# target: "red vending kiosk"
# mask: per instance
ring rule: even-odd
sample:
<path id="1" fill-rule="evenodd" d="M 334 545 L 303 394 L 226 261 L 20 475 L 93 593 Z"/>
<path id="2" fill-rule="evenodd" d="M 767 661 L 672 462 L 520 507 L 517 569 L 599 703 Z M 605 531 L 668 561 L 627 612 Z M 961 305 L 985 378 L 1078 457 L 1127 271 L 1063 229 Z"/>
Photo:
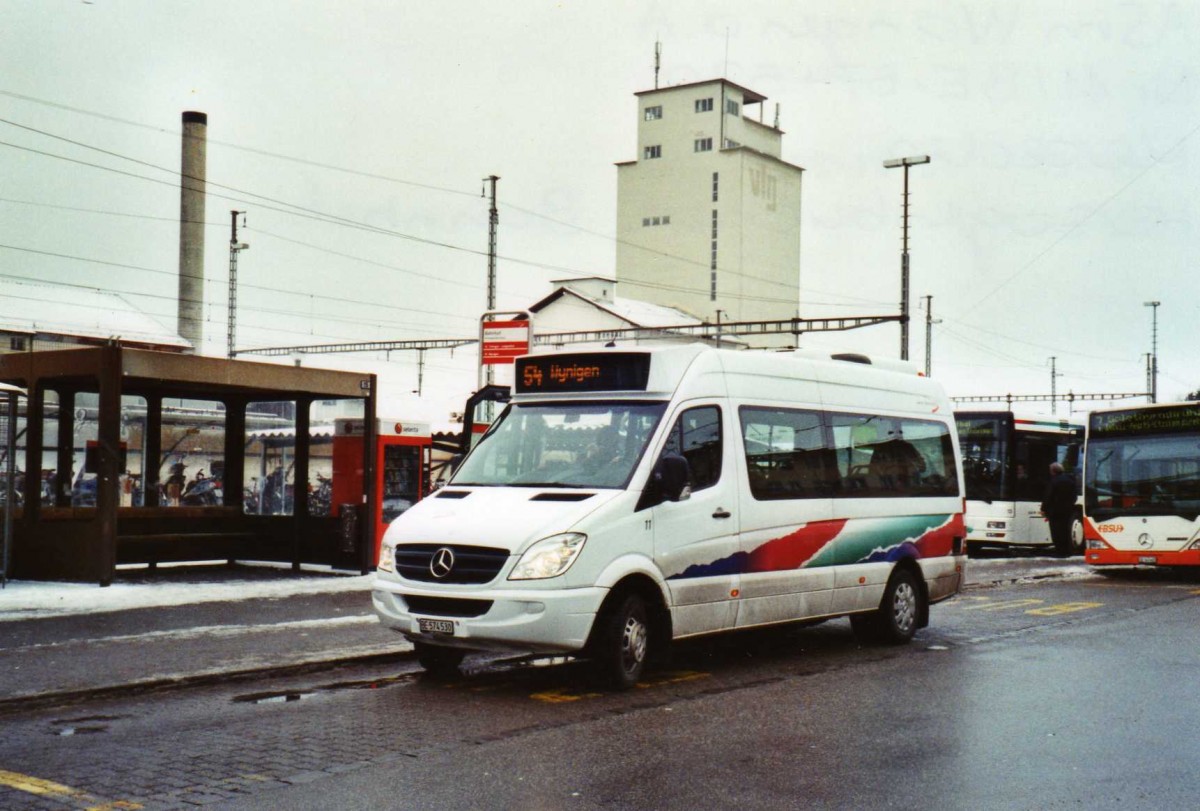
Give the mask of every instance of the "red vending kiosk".
<path id="1" fill-rule="evenodd" d="M 429 492 L 432 436 L 429 424 L 385 419 L 378 419 L 376 431 L 375 467 L 379 509 L 377 514 L 368 518 L 375 528 L 374 548 L 370 558 L 372 566 L 377 563 L 382 536 L 390 523 Z M 361 505 L 364 501 L 363 460 L 364 420 L 360 418 L 338 418 L 335 422 L 335 433 L 333 441 L 333 469 L 332 502 L 336 510 L 347 504 Z"/>

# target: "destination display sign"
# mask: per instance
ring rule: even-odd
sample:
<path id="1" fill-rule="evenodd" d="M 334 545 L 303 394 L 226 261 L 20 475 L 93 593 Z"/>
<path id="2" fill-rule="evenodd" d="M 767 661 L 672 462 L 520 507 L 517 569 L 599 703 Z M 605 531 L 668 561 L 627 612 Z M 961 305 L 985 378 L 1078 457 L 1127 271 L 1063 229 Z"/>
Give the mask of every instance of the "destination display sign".
<path id="1" fill-rule="evenodd" d="M 956 425 L 960 441 L 969 440 L 979 441 L 1006 438 L 1009 431 L 1009 417 L 1005 415 L 1000 415 L 984 417 L 979 415 L 967 416 L 956 416 Z"/>
<path id="2" fill-rule="evenodd" d="M 619 391 L 645 391 L 649 377 L 650 357 L 647 353 L 581 353 L 573 354 L 534 356 L 520 359 L 516 362 L 515 392 L 519 394 L 540 393 Z"/>
<path id="3" fill-rule="evenodd" d="M 1090 433 L 1092 437 L 1122 435 L 1157 434 L 1167 434 L 1200 431 L 1200 403 L 1170 407 L 1095 413 L 1090 417 Z"/>

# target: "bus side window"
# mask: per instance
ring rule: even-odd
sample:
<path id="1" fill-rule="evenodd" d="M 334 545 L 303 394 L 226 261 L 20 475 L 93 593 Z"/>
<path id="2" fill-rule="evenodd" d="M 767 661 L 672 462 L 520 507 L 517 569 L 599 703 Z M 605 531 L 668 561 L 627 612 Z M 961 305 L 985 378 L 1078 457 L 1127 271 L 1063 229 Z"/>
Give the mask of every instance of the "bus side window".
<path id="1" fill-rule="evenodd" d="M 668 435 L 663 452 L 681 455 L 688 461 L 692 479 L 691 488 L 693 492 L 710 487 L 719 481 L 721 473 L 722 447 L 722 434 L 719 408 L 712 406 L 702 406 L 686 410 L 681 414 Z"/>
<path id="2" fill-rule="evenodd" d="M 743 406 L 739 410 L 744 450 L 751 494 L 757 500 L 795 499 L 828 496 L 835 489 L 830 479 L 837 476 L 836 464 L 825 444 L 821 414 L 810 410 Z"/>

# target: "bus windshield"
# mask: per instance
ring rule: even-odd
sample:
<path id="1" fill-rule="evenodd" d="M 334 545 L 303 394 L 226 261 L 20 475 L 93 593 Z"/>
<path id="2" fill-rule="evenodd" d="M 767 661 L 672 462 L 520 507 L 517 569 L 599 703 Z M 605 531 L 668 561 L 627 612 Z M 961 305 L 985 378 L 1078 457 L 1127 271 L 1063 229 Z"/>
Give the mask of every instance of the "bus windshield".
<path id="1" fill-rule="evenodd" d="M 452 485 L 592 488 L 623 488 L 630 478 L 666 408 L 666 402 L 592 402 L 511 404 L 463 463 L 452 480 Z"/>
<path id="2" fill-rule="evenodd" d="M 966 499 L 987 501 L 1011 498 L 1008 476 L 1008 427 L 1002 418 L 996 417 L 958 418 Z"/>
<path id="3" fill-rule="evenodd" d="M 1200 513 L 1200 438 L 1195 434 L 1177 434 L 1123 436 L 1090 440 L 1086 457 L 1086 483 L 1085 510 L 1090 517 L 1101 520 L 1119 515 L 1177 515 L 1194 521 Z"/>

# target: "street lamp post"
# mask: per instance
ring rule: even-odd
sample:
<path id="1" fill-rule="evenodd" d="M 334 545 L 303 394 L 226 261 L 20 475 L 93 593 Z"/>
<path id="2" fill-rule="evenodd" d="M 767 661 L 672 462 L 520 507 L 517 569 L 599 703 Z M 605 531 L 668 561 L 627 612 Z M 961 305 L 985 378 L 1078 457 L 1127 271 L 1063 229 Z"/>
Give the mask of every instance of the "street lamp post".
<path id="1" fill-rule="evenodd" d="M 1153 403 L 1157 403 L 1157 308 L 1161 305 L 1161 301 L 1156 300 L 1144 302 L 1144 306 L 1152 307 L 1152 351 L 1148 370 L 1149 398 L 1149 402 Z"/>
<path id="2" fill-rule="evenodd" d="M 900 358 L 906 361 L 909 357 L 909 279 L 908 224 L 909 190 L 908 172 L 910 166 L 930 163 L 931 158 L 927 155 L 888 160 L 883 163 L 884 168 L 904 168 L 902 231 L 900 323 L 901 327 L 900 348 Z"/>

